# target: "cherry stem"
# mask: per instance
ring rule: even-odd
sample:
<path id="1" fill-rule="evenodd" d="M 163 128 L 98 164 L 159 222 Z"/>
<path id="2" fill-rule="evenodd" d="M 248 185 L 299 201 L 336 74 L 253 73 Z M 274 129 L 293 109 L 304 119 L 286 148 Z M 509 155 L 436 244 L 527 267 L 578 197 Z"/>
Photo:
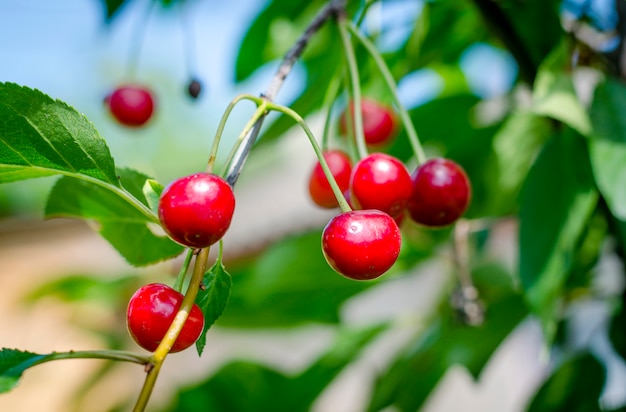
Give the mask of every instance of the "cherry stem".
<path id="1" fill-rule="evenodd" d="M 180 2 L 180 18 L 183 34 L 183 47 L 187 72 L 189 77 L 194 78 L 196 69 L 195 50 L 195 37 L 192 25 L 190 21 L 188 9 L 190 5 L 186 2 Z"/>
<path id="2" fill-rule="evenodd" d="M 178 312 L 168 330 L 156 350 L 152 353 L 146 378 L 134 408 L 132 412 L 143 412 L 147 405 L 163 362 L 169 353 L 184 326 L 190 312 L 195 302 L 196 297 L 204 275 L 206 271 L 209 252 L 209 248 L 205 248 L 200 250 L 195 260 L 193 272 L 189 285 Z"/>
<path id="3" fill-rule="evenodd" d="M 257 105 L 257 109 L 242 130 L 235 143 L 226 161 L 227 170 L 237 169 L 241 169 L 246 158 L 236 154 L 242 149 L 240 149 L 246 137 L 257 124 L 260 119 L 266 115 L 267 111 L 267 102 L 265 99 L 249 95 L 244 95 L 243 97 L 256 103 Z M 231 185 L 235 184 L 228 181 Z"/>
<path id="4" fill-rule="evenodd" d="M 220 141 L 228 119 L 232 111 L 237 104 L 241 101 L 246 99 L 256 101 L 257 98 L 253 96 L 245 94 L 242 94 L 235 97 L 228 105 L 223 114 L 221 118 L 214 138 L 209 157 L 207 164 L 206 172 L 211 173 L 213 169 L 217 156 Z"/>
<path id="5" fill-rule="evenodd" d="M 33 366 L 45 363 L 50 361 L 70 359 L 102 359 L 135 363 L 145 365 L 150 362 L 149 356 L 137 354 L 132 352 L 113 350 L 87 350 L 85 351 L 79 351 L 57 352 L 45 355 L 33 363 Z"/>
<path id="6" fill-rule="evenodd" d="M 138 21 L 134 29 L 131 46 L 129 53 L 127 71 L 126 75 L 129 81 L 134 81 L 142 46 L 143 45 L 145 32 L 150 15 L 154 6 L 158 2 L 155 0 L 149 0 L 149 1 L 144 13 Z"/>
<path id="7" fill-rule="evenodd" d="M 189 266 L 194 253 L 194 249 L 188 249 L 187 253 L 177 276 L 173 289 L 181 293 L 183 288 L 185 278 L 188 271 Z"/>
<path id="8" fill-rule="evenodd" d="M 275 98 L 294 65 L 303 52 L 310 39 L 323 25 L 328 19 L 336 15 L 341 11 L 345 9 L 346 0 L 330 0 L 320 11 L 314 18 L 309 25 L 285 55 L 274 76 L 266 92 L 260 96 L 269 102 Z M 264 114 L 255 122 L 253 127 L 240 144 L 233 156 L 235 160 L 226 171 L 225 175 L 228 183 L 234 186 L 237 180 L 249 153 L 257 138 L 262 127 L 265 116 Z"/>
<path id="9" fill-rule="evenodd" d="M 345 213 L 352 210 L 345 198 L 334 177 L 323 155 L 323 153 L 312 132 L 302 117 L 296 112 L 290 108 L 269 102 L 267 105 L 268 110 L 274 110 L 282 113 L 290 117 L 301 126 L 308 138 L 312 146 L 319 161 L 323 171 L 329 183 L 341 210 Z"/>
<path id="10" fill-rule="evenodd" d="M 340 71 L 336 71 L 330 82 L 326 93 L 324 98 L 324 102 L 323 106 L 327 107 L 327 111 L 324 126 L 321 146 L 323 150 L 327 149 L 329 145 L 328 143 L 330 139 L 330 129 L 332 117 L 332 113 L 334 102 L 336 101 L 340 91 L 341 87 L 342 80 Z"/>
<path id="11" fill-rule="evenodd" d="M 408 112 L 402 104 L 399 98 L 395 81 L 391 72 L 381 55 L 375 46 L 367 37 L 362 34 L 358 28 L 349 22 L 345 22 L 346 26 L 350 31 L 363 45 L 374 60 L 376 65 L 383 77 L 393 99 L 407 133 L 408 138 L 416 156 L 417 164 L 421 164 L 428 160 L 426 156 Z"/>
<path id="12" fill-rule="evenodd" d="M 346 18 L 343 15 L 338 18 L 338 26 L 349 71 L 349 76 L 351 84 L 353 110 L 348 112 L 353 113 L 355 138 L 359 158 L 363 158 L 367 156 L 368 152 L 364 137 L 362 111 L 361 108 L 361 98 L 360 79 L 355 55 L 354 51 L 347 28 L 348 23 Z"/>

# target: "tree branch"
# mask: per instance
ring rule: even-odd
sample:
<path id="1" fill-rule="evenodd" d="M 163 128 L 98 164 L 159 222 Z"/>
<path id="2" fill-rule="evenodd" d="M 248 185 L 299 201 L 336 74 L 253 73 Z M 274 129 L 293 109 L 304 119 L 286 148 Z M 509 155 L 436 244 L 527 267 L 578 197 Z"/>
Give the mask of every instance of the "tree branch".
<path id="1" fill-rule="evenodd" d="M 297 60 L 302 54 L 312 36 L 319 30 L 328 19 L 345 11 L 346 0 L 331 0 L 316 16 L 311 22 L 307 28 L 285 55 L 266 92 L 260 95 L 269 101 L 273 101 L 287 78 Z M 234 186 L 238 178 L 251 149 L 257 139 L 266 115 L 263 115 L 254 125 L 250 133 L 246 136 L 233 157 L 233 161 L 227 166 L 226 181 L 232 186 Z"/>

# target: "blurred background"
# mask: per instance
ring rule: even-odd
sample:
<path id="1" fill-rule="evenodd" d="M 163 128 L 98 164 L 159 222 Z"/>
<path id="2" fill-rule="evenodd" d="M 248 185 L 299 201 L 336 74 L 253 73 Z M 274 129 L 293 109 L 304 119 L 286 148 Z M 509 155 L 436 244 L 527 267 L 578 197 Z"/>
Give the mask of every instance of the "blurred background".
<path id="1" fill-rule="evenodd" d="M 606 66 L 583 65 L 570 73 L 579 99 L 587 105 L 601 76 L 611 72 L 612 54 L 621 48 L 620 21 L 614 1 L 448 1 L 388 0 L 371 3 L 361 26 L 375 41 L 397 78 L 400 100 L 409 110 L 429 155 L 450 156 L 465 166 L 476 190 L 468 218 L 492 217 L 497 224 L 471 229 L 472 274 L 490 315 L 487 324 L 476 328 L 463 323 L 449 302 L 458 284 L 452 229 L 429 232 L 411 225 L 404 230 L 408 245 L 399 263 L 383 282 L 358 283 L 345 280 L 328 269 L 319 249 L 320 228 L 337 212 L 317 209 L 307 196 L 307 179 L 316 158 L 303 134 L 283 119 L 271 118 L 236 187 L 237 211 L 225 243 L 226 264 L 233 277 L 233 294 L 227 310 L 209 334 L 201 360 L 193 350 L 170 356 L 161 375 L 149 411 L 218 411 L 302 410 L 354 412 L 367 410 L 492 411 L 568 410 L 566 401 L 547 410 L 530 403 L 565 357 L 554 357 L 544 343 L 540 321 L 528 313 L 516 279 L 518 260 L 516 197 L 549 126 L 533 116 L 531 125 L 515 116 L 529 107 L 539 66 L 563 38 L 579 38 L 576 57 L 582 62 L 595 54 L 608 56 Z M 0 80 L 36 88 L 83 113 L 105 139 L 118 166 L 133 167 L 165 184 L 177 177 L 204 169 L 215 131 L 226 106 L 239 93 L 261 94 L 269 85 L 280 58 L 324 2 L 172 0 L 75 0 L 69 1 L 11 0 L 0 3 Z M 42 353 L 99 348 L 136 349 L 126 332 L 124 319 L 127 300 L 137 287 L 152 281 L 173 282 L 181 259 L 142 268 L 131 267 L 98 233 L 94 223 L 62 219 L 41 219 L 55 177 L 3 184 L 0 193 L 0 346 Z M 75 359 L 47 364 L 27 371 L 18 388 L 0 396 L 1 411 L 128 411 L 144 379 L 141 367 Z M 595 362 L 585 358 L 571 369 L 594 381 L 580 396 L 592 410 L 599 410 L 598 397 L 607 410 L 626 405 L 626 366 L 605 335 L 611 310 L 606 301 L 581 303 L 569 319 L 575 328 L 566 348 L 595 347 L 611 380 Z M 326 28 L 290 74 L 277 99 L 304 114 L 316 135 L 321 136 L 326 112 L 322 108 L 326 79 L 340 60 L 335 33 Z M 130 129 L 114 122 L 103 101 L 116 86 L 129 83 L 148 85 L 156 95 L 156 114 L 146 127 Z M 487 3 L 499 3 L 531 52 L 526 61 L 485 22 Z M 592 271 L 616 296 L 624 289 L 621 260 L 607 252 Z M 218 160 L 220 165 L 255 107 L 241 103 L 230 116 Z M 357 49 L 365 94 L 389 101 L 389 96 L 363 50 Z M 388 151 L 414 166 L 403 130 Z M 202 82 L 202 93 L 194 100 L 186 91 L 190 79 Z M 544 408 L 559 396 L 544 391 L 539 398 Z M 346 97 L 341 95 L 332 115 L 345 108 Z M 505 137 L 523 133 L 531 143 Z M 519 150 L 530 160 L 514 163 Z M 350 2 L 356 10 L 363 2 Z"/>

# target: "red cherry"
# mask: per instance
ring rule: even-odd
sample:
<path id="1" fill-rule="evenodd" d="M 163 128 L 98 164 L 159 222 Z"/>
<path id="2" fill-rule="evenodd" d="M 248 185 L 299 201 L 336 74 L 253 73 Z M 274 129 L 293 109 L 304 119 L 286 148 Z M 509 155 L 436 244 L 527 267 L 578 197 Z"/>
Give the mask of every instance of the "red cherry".
<path id="1" fill-rule="evenodd" d="M 356 280 L 369 280 L 377 278 L 386 272 L 396 262 L 401 246 L 401 233 L 394 219 L 385 213 L 378 210 L 358 210 L 343 213 L 331 219 L 324 229 L 322 237 L 322 248 L 324 256 L 331 267 L 340 274 L 348 278 Z"/>
<path id="2" fill-rule="evenodd" d="M 235 208 L 235 197 L 231 186 L 223 179 L 216 175 L 208 173 L 196 173 L 178 179 L 169 184 L 163 191 L 159 200 L 158 213 L 161 224 L 168 235 L 175 241 L 187 247 L 200 248 L 208 247 L 221 239 L 229 228 Z"/>
<path id="3" fill-rule="evenodd" d="M 361 110 L 363 122 L 363 127 L 365 142 L 369 145 L 383 145 L 390 142 L 395 136 L 398 126 L 396 117 L 391 109 L 382 105 L 375 101 L 370 99 L 362 99 L 361 104 Z M 341 134 L 344 135 L 347 133 L 347 115 L 345 112 L 341 115 L 339 125 Z M 354 122 L 354 103 L 350 102 L 349 107 Z M 351 129 L 354 131 L 354 127 Z"/>
<path id="4" fill-rule="evenodd" d="M 182 303 L 183 295 L 167 285 L 155 283 L 146 285 L 137 290 L 130 299 L 127 311 L 127 326 L 131 336 L 137 344 L 152 353 L 159 345 L 173 321 Z M 175 353 L 183 350 L 194 344 L 202 332 L 204 325 L 204 315 L 198 306 L 194 304 L 183 327 L 170 352 Z"/>
<path id="5" fill-rule="evenodd" d="M 339 206 L 330 185 L 318 160 L 314 167 L 309 178 L 309 193 L 312 200 L 319 206 L 326 208 L 334 208 Z M 342 192 L 348 189 L 351 172 L 351 161 L 349 157 L 345 152 L 338 150 L 329 150 L 322 153 L 339 187 Z"/>
<path id="6" fill-rule="evenodd" d="M 460 165 L 450 160 L 441 158 L 435 158 L 427 161 L 418 167 L 414 172 L 412 176 L 413 185 L 412 192 L 407 204 L 407 208 L 412 220 L 425 226 L 438 227 L 446 226 L 454 222 L 467 210 L 471 197 L 471 187 L 470 182 L 465 172 Z"/>
<path id="7" fill-rule="evenodd" d="M 410 175 L 404 164 L 395 157 L 382 153 L 372 153 L 359 161 L 353 169 L 350 182 L 350 188 L 353 202 L 361 209 L 379 209 L 395 218 L 402 214 L 406 206 L 407 201 L 411 193 L 412 184 Z"/>
<path id="8" fill-rule="evenodd" d="M 110 112 L 119 123 L 126 126 L 137 127 L 144 125 L 152 116 L 154 109 L 154 101 L 152 93 L 148 89 L 138 86 L 126 85 L 119 87 L 110 94 L 105 100 L 108 105 Z"/>

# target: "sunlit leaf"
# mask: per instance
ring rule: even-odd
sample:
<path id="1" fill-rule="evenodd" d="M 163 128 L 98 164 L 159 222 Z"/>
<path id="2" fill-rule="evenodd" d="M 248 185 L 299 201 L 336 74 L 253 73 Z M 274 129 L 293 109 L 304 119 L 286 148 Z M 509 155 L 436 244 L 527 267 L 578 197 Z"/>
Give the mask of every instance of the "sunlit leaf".
<path id="1" fill-rule="evenodd" d="M 41 92 L 10 83 L 0 83 L 0 183 L 59 174 L 85 179 L 115 186 L 119 186 L 113 160 L 105 142 L 88 120 L 68 105 L 58 100 L 54 100 Z"/>
<path id="2" fill-rule="evenodd" d="M 574 133 L 555 135 L 545 146 L 530 171 L 522 191 L 520 203 L 520 275 L 522 287 L 531 306 L 542 320 L 548 340 L 552 340 L 555 330 L 555 316 L 560 293 L 570 271 L 575 247 L 598 200 L 598 194 L 595 189 L 585 141 Z"/>
<path id="3" fill-rule="evenodd" d="M 217 261 L 207 272 L 204 276 L 201 289 L 200 289 L 196 298 L 196 302 L 201 309 L 204 315 L 204 328 L 202 333 L 196 342 L 196 347 L 199 355 L 201 355 L 206 343 L 206 334 L 209 329 L 222 314 L 227 305 L 230 293 L 232 282 L 230 274 L 226 270 L 223 264 L 220 256 Z"/>
<path id="4" fill-rule="evenodd" d="M 297 375 L 290 376 L 266 366 L 251 362 L 237 361 L 229 363 L 206 381 L 196 386 L 180 392 L 175 406 L 168 410 L 190 412 L 212 410 L 235 412 L 265 411 L 288 412 L 309 410 L 314 401 L 328 384 L 349 364 L 358 357 L 365 346 L 383 330 L 379 325 L 356 330 L 341 330 L 331 347 L 305 370 Z"/>
<path id="5" fill-rule="evenodd" d="M 626 87 L 618 81 L 608 80 L 599 85 L 596 90 L 591 111 L 591 115 L 594 125 L 594 132 L 591 138 L 589 146 L 592 166 L 596 182 L 613 215 L 622 220 L 626 219 L 626 165 L 626 119 L 622 114 L 626 108 Z"/>
<path id="6" fill-rule="evenodd" d="M 108 240 L 129 263 L 138 266 L 147 265 L 176 256 L 182 252 L 183 247 L 175 243 L 162 233 L 157 235 L 149 225 L 153 225 L 151 220 L 123 198 L 112 192 L 100 186 L 87 181 L 67 177 L 63 177 L 54 186 L 50 194 L 45 212 L 47 217 L 70 217 L 96 221 L 98 230 L 104 238 Z M 121 184 L 142 196 L 142 188 L 147 178 L 139 173 L 128 169 L 119 169 Z M 147 203 L 144 197 L 142 203 Z"/>
<path id="7" fill-rule="evenodd" d="M 556 48 L 541 66 L 536 78 L 533 90 L 533 99 L 531 109 L 534 113 L 547 116 L 563 122 L 583 135 L 591 134 L 591 121 L 587 112 L 580 101 L 573 86 L 573 81 L 570 74 L 565 72 L 563 62 L 570 58 L 565 45 Z"/>

